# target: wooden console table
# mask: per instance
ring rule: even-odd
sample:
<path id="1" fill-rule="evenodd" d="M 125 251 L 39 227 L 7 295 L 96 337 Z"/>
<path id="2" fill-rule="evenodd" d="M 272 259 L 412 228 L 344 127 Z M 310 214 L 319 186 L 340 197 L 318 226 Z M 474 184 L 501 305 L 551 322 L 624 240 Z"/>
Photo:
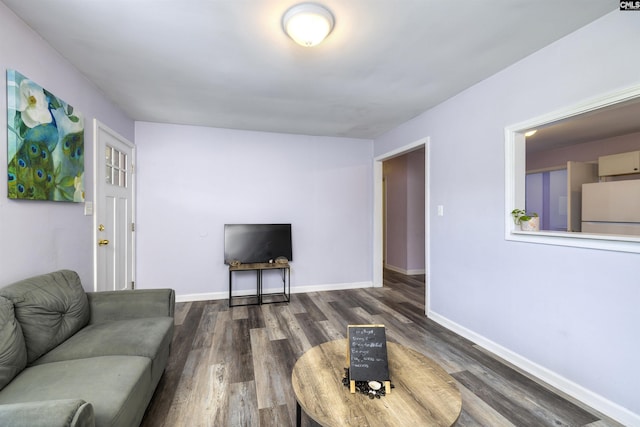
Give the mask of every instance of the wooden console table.
<path id="1" fill-rule="evenodd" d="M 242 264 L 235 266 L 229 266 L 229 306 L 256 305 L 269 303 L 286 302 L 290 302 L 290 265 L 287 263 L 251 263 L 249 264 Z M 251 295 L 233 295 L 233 272 L 256 271 L 256 293 Z M 282 292 L 263 293 L 262 276 L 264 270 L 280 270 L 282 277 L 282 284 L 283 288 Z M 238 301 L 244 299 L 250 302 L 238 303 L 233 302 Z"/>
<path id="2" fill-rule="evenodd" d="M 296 422 L 299 427 L 301 423 L 301 409 L 316 422 L 326 427 L 355 426 L 383 427 L 420 425 L 431 426 L 451 426 L 459 417 L 462 405 L 461 396 L 454 379 L 431 359 L 409 348 L 387 341 L 390 379 L 395 388 L 388 394 L 376 400 L 359 393 L 351 394 L 349 388 L 342 385 L 346 360 L 347 340 L 342 339 L 328 342 L 312 348 L 302 355 L 295 364 L 292 374 L 292 384 L 297 402 Z"/>

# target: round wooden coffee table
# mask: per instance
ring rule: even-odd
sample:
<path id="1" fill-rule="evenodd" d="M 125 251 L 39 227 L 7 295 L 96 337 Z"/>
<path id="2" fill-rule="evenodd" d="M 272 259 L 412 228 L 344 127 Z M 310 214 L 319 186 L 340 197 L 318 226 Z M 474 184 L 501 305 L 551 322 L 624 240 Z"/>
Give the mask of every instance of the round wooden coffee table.
<path id="1" fill-rule="evenodd" d="M 325 343 L 310 349 L 300 357 L 293 368 L 292 383 L 297 401 L 297 425 L 300 425 L 301 407 L 308 416 L 325 427 L 350 425 L 359 426 L 408 426 L 413 425 L 450 426 L 458 419 L 462 405 L 460 393 L 455 384 L 455 380 L 431 359 L 411 349 L 398 344 L 387 342 L 388 363 L 391 382 L 395 387 L 390 393 L 378 399 L 371 399 L 367 396 L 359 393 L 352 394 L 342 383 L 344 369 L 347 365 L 347 339 L 342 339 Z"/>

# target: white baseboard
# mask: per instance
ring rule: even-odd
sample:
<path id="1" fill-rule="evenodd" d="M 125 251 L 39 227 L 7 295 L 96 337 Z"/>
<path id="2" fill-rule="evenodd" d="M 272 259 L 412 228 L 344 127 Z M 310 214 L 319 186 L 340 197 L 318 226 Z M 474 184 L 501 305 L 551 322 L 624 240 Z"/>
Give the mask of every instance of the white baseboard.
<path id="1" fill-rule="evenodd" d="M 175 300 L 177 303 L 188 302 L 202 301 L 215 300 L 228 299 L 229 295 L 228 291 L 223 292 L 200 293 L 196 294 L 176 294 Z M 250 293 L 244 293 L 247 295 L 251 295 L 251 291 Z M 238 294 L 242 294 L 240 291 Z M 233 294 L 236 295 L 236 293 Z"/>
<path id="2" fill-rule="evenodd" d="M 353 282 L 349 283 L 344 283 L 302 286 L 291 286 L 291 294 L 299 293 L 314 292 L 337 290 L 342 290 L 373 287 L 372 282 Z M 191 294 L 176 294 L 176 302 L 188 302 L 214 300 L 229 299 L 229 294 L 227 290 L 222 292 L 218 292 Z M 256 290 L 248 290 L 246 291 L 234 291 L 234 297 L 237 296 L 254 295 Z M 268 288 L 263 290 L 264 293 L 280 292 L 283 288 L 279 287 L 280 288 Z"/>
<path id="3" fill-rule="evenodd" d="M 366 282 L 360 282 L 342 283 L 332 284 L 316 285 L 300 286 L 292 287 L 291 292 L 294 293 L 319 292 L 325 291 L 340 290 L 367 288 L 373 287 L 373 283 L 370 281 Z"/>
<path id="4" fill-rule="evenodd" d="M 542 366 L 537 364 L 506 348 L 430 310 L 428 317 L 443 326 L 466 338 L 540 380 L 610 417 L 627 426 L 640 426 L 640 416 L 625 408 L 585 388 Z"/>
<path id="5" fill-rule="evenodd" d="M 424 269 L 409 269 L 409 270 L 394 266 L 389 264 L 385 264 L 384 267 L 385 268 L 392 271 L 400 273 L 406 275 L 417 275 L 426 274 L 426 270 Z"/>

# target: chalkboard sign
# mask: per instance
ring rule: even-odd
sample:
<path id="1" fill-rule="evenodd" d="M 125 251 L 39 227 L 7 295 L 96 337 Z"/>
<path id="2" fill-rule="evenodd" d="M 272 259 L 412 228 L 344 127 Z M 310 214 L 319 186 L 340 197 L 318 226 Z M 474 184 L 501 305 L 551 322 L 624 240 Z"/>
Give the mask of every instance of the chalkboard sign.
<path id="1" fill-rule="evenodd" d="M 389 391 L 389 373 L 387 352 L 386 335 L 384 325 L 348 325 L 348 344 L 347 355 L 349 367 L 349 378 L 351 385 L 351 392 L 355 393 L 355 381 L 376 381 L 384 383 L 388 393 Z"/>

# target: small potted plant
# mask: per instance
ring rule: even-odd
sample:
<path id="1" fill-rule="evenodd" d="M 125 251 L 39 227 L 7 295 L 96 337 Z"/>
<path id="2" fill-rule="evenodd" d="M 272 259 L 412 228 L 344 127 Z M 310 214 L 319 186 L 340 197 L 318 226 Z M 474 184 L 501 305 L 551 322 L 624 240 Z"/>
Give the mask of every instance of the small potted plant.
<path id="1" fill-rule="evenodd" d="M 539 231 L 539 217 L 537 213 L 528 213 L 524 210 L 520 209 L 514 209 L 511 213 L 512 216 L 516 225 L 520 225 L 521 231 Z"/>

